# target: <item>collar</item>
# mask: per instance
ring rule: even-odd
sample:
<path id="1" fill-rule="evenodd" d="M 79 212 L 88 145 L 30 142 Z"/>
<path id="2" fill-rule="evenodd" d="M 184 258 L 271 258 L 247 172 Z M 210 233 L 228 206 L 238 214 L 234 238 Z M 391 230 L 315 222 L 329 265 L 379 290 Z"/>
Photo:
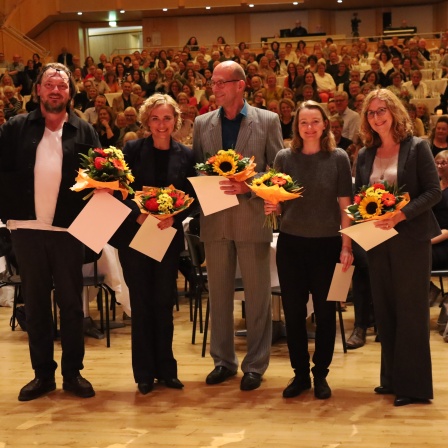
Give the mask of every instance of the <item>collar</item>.
<path id="1" fill-rule="evenodd" d="M 243 117 L 247 117 L 248 113 L 247 103 L 245 99 L 244 102 L 244 103 L 242 108 L 239 113 L 239 114 L 245 116 Z M 218 114 L 221 118 L 225 117 L 225 113 L 223 107 L 221 106 Z"/>

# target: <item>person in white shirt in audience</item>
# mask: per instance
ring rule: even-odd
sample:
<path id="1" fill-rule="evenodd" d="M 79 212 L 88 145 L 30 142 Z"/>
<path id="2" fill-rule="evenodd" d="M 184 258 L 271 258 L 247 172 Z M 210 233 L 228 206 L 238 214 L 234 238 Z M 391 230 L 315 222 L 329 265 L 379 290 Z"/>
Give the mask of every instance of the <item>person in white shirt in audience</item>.
<path id="1" fill-rule="evenodd" d="M 422 73 L 418 70 L 413 70 L 411 77 L 411 81 L 404 82 L 403 86 L 408 91 L 412 98 L 422 99 L 428 97 L 428 88 L 426 84 L 422 81 Z"/>

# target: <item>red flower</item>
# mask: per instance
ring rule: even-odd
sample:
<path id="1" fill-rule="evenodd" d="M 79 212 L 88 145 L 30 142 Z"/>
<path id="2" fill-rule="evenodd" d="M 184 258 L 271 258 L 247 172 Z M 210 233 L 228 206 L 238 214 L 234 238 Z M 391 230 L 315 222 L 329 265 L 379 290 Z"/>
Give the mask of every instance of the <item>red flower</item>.
<path id="1" fill-rule="evenodd" d="M 280 177 L 274 176 L 271 179 L 272 184 L 281 186 L 286 184 L 287 183 L 286 179 Z"/>
<path id="2" fill-rule="evenodd" d="M 107 155 L 103 149 L 99 148 L 95 148 L 94 152 L 95 150 L 95 152 L 103 157 L 107 157 Z"/>
<path id="3" fill-rule="evenodd" d="M 210 157 L 207 161 L 207 163 L 212 164 L 213 164 L 216 158 L 216 156 L 214 156 Z"/>
<path id="4" fill-rule="evenodd" d="M 179 196 L 174 204 L 175 207 L 178 208 L 184 205 L 184 200 L 181 198 Z"/>
<path id="5" fill-rule="evenodd" d="M 359 205 L 361 201 L 361 196 L 359 195 L 355 195 L 354 200 L 355 204 Z"/>
<path id="6" fill-rule="evenodd" d="M 374 190 L 380 189 L 385 190 L 385 188 L 384 184 L 380 183 L 374 183 L 373 186 Z"/>
<path id="7" fill-rule="evenodd" d="M 390 193 L 385 193 L 381 196 L 381 200 L 386 207 L 387 205 L 387 207 L 395 205 L 396 201 L 396 199 L 394 195 Z"/>
<path id="8" fill-rule="evenodd" d="M 238 159 L 241 160 L 243 159 L 243 155 L 239 153 L 237 153 Z"/>
<path id="9" fill-rule="evenodd" d="M 157 212 L 159 204 L 157 202 L 157 198 L 149 198 L 145 203 L 145 207 L 148 211 L 153 212 Z"/>
<path id="10" fill-rule="evenodd" d="M 97 170 L 101 170 L 106 163 L 107 163 L 107 159 L 100 157 L 96 157 L 94 161 L 94 165 Z"/>

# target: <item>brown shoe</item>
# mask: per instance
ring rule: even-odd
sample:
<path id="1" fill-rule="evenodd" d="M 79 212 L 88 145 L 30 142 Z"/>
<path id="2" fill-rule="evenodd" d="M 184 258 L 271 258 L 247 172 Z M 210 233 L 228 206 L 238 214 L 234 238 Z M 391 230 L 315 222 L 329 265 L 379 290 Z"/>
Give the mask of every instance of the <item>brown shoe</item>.
<path id="1" fill-rule="evenodd" d="M 361 328 L 359 327 L 355 327 L 351 335 L 347 341 L 346 342 L 347 349 L 356 349 L 361 347 L 365 345 L 366 339 L 366 329 Z"/>

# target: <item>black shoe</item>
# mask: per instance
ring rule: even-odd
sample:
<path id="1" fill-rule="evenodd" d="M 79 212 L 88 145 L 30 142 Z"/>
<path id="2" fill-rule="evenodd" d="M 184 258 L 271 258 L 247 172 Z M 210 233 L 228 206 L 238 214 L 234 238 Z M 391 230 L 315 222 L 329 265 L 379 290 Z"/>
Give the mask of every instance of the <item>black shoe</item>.
<path id="1" fill-rule="evenodd" d="M 18 398 L 19 401 L 28 401 L 36 399 L 43 395 L 56 389 L 55 377 L 44 379 L 38 378 L 36 377 L 22 388 L 20 391 Z"/>
<path id="2" fill-rule="evenodd" d="M 283 398 L 290 398 L 295 397 L 301 394 L 302 392 L 311 388 L 311 380 L 309 376 L 305 377 L 296 376 L 292 378 L 283 392 Z"/>
<path id="3" fill-rule="evenodd" d="M 258 373 L 252 372 L 247 372 L 246 374 L 245 372 L 241 381 L 240 388 L 243 391 L 249 391 L 257 389 L 261 384 L 262 379 L 262 375 Z"/>
<path id="4" fill-rule="evenodd" d="M 232 371 L 227 368 L 223 366 L 218 366 L 207 376 L 206 380 L 206 384 L 211 385 L 218 384 L 223 382 L 230 377 L 236 375 L 237 371 Z"/>
<path id="5" fill-rule="evenodd" d="M 381 395 L 392 394 L 394 393 L 392 389 L 384 386 L 379 386 L 374 388 L 374 392 Z"/>
<path id="6" fill-rule="evenodd" d="M 64 377 L 63 382 L 63 390 L 70 392 L 77 396 L 83 398 L 87 398 L 95 396 L 95 392 L 90 382 L 84 378 L 80 375 L 78 375 L 70 378 Z"/>
<path id="7" fill-rule="evenodd" d="M 326 378 L 322 377 L 314 377 L 314 394 L 316 398 L 321 399 L 327 399 L 331 397 L 331 390 L 326 380 Z"/>
<path id="8" fill-rule="evenodd" d="M 104 338 L 104 334 L 97 328 L 91 317 L 85 317 L 84 320 L 83 327 L 84 335 L 87 336 L 97 339 L 102 339 Z"/>
<path id="9" fill-rule="evenodd" d="M 176 389 L 182 389 L 184 386 L 182 382 L 177 378 L 169 378 L 162 380 L 166 387 Z"/>
<path id="10" fill-rule="evenodd" d="M 415 403 L 427 404 L 431 401 L 427 399 L 420 399 L 411 397 L 397 396 L 394 401 L 394 406 L 399 407 L 399 406 L 403 406 Z"/>
<path id="11" fill-rule="evenodd" d="M 152 381 L 148 382 L 139 382 L 138 385 L 138 389 L 142 395 L 145 395 L 152 391 L 154 387 L 154 382 Z"/>

